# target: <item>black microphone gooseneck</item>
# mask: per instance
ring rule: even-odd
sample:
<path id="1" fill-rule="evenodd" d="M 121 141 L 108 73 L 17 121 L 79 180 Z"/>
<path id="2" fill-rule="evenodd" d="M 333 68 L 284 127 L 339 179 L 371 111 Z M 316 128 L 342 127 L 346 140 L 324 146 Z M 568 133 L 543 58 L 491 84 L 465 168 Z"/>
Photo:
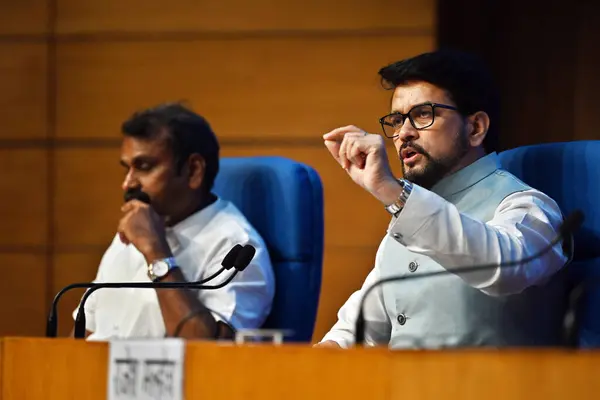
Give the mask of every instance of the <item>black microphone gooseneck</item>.
<path id="1" fill-rule="evenodd" d="M 74 334 L 74 338 L 81 339 L 85 337 L 86 324 L 85 309 L 85 304 L 90 295 L 96 290 L 104 288 L 131 288 L 154 289 L 196 289 L 215 290 L 223 287 L 233 280 L 235 276 L 249 265 L 255 254 L 256 249 L 251 245 L 247 244 L 240 249 L 233 266 L 235 270 L 228 278 L 219 284 L 212 286 L 207 286 L 203 285 L 198 282 L 114 282 L 98 283 L 91 287 L 84 294 L 81 300 L 75 321 Z"/>
<path id="2" fill-rule="evenodd" d="M 97 283 L 87 282 L 80 283 L 74 283 L 66 286 L 59 291 L 54 297 L 48 317 L 46 328 L 46 337 L 53 338 L 57 336 L 58 320 L 58 304 L 63 295 L 67 292 L 73 289 L 82 288 L 88 289 L 97 285 Z M 194 283 L 199 285 L 211 281 L 223 273 L 224 271 L 229 270 L 234 266 L 236 259 L 242 249 L 242 245 L 236 244 L 227 254 L 221 263 L 221 268 L 216 272 L 208 277 Z"/>
<path id="3" fill-rule="evenodd" d="M 511 267 L 518 266 L 529 262 L 541 256 L 550 250 L 566 236 L 579 228 L 584 219 L 584 215 L 580 210 L 576 210 L 566 217 L 558 230 L 558 234 L 552 242 L 541 250 L 534 254 L 519 260 L 501 263 L 465 267 L 460 268 L 460 272 L 473 272 L 488 269 Z M 397 275 L 384 278 L 372 284 L 365 292 L 361 300 L 357 317 L 355 324 L 355 344 L 364 345 L 365 337 L 365 329 L 364 306 L 368 294 L 377 287 L 390 282 L 425 278 L 440 275 L 444 275 L 454 273 L 446 270 L 441 270 L 415 275 Z"/>

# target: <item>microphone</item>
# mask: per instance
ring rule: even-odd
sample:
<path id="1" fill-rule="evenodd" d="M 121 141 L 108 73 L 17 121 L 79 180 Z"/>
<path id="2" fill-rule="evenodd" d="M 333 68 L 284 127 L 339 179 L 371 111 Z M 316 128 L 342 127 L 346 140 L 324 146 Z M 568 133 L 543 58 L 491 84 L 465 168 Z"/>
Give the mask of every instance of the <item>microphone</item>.
<path id="1" fill-rule="evenodd" d="M 236 244 L 226 255 L 221 263 L 222 267 L 217 271 L 208 277 L 196 283 L 200 284 L 205 283 L 210 281 L 214 279 L 225 271 L 230 269 L 235 266 L 237 257 L 239 256 L 240 252 L 243 248 L 240 244 Z"/>
<path id="2" fill-rule="evenodd" d="M 558 229 L 558 234 L 552 242 L 541 250 L 534 254 L 521 259 L 498 264 L 492 264 L 473 266 L 461 268 L 461 272 L 473 272 L 485 269 L 501 268 L 518 266 L 529 262 L 543 255 L 550 250 L 566 236 L 579 228 L 584 219 L 584 214 L 580 210 L 576 210 L 566 217 L 562 224 Z M 452 272 L 445 270 L 434 271 L 417 275 L 399 275 L 386 277 L 372 284 L 366 291 L 360 302 L 358 315 L 355 324 L 355 341 L 357 344 L 364 345 L 365 337 L 364 303 L 369 293 L 377 287 L 387 283 L 404 280 L 419 279 L 440 275 L 451 274 Z"/>
<path id="3" fill-rule="evenodd" d="M 54 297 L 48 317 L 46 328 L 46 337 L 52 338 L 57 336 L 58 318 L 58 311 L 57 313 L 58 302 L 65 293 L 73 289 L 80 288 L 84 288 L 86 289 L 91 288 L 97 285 L 97 283 L 87 282 L 81 283 L 73 283 L 61 289 Z M 221 268 L 215 273 L 210 276 L 195 283 L 200 284 L 206 283 L 214 279 L 225 271 L 230 269 L 235 266 L 236 260 L 243 246 L 236 244 L 226 255 L 221 263 L 222 268 Z"/>
<path id="4" fill-rule="evenodd" d="M 132 288 L 155 289 L 199 289 L 212 290 L 221 288 L 231 282 L 236 275 L 247 267 L 254 257 L 256 250 L 252 245 L 247 244 L 240 249 L 234 263 L 235 271 L 224 281 L 219 284 L 212 286 L 205 286 L 197 282 L 113 282 L 99 283 L 95 284 L 85 292 L 81 300 L 75 322 L 74 333 L 74 338 L 81 339 L 85 337 L 86 324 L 85 309 L 85 303 L 91 294 L 98 289 L 107 288 Z"/>

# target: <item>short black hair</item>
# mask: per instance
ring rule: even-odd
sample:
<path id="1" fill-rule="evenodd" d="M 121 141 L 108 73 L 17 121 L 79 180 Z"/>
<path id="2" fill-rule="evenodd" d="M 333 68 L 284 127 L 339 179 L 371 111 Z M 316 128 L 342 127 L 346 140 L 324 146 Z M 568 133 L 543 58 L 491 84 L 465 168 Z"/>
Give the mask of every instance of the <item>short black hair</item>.
<path id="1" fill-rule="evenodd" d="M 210 192 L 212 188 L 219 169 L 219 144 L 215 134 L 206 119 L 192 111 L 179 102 L 165 103 L 136 112 L 122 124 L 122 133 L 126 136 L 144 139 L 153 139 L 166 132 L 174 157 L 178 174 L 182 169 L 190 155 L 196 153 L 203 157 L 205 161 L 205 173 L 202 186 L 206 192 Z"/>
<path id="2" fill-rule="evenodd" d="M 423 81 L 434 85 L 446 91 L 462 115 L 467 116 L 479 111 L 487 112 L 490 119 L 490 126 L 483 144 L 484 149 L 489 153 L 497 150 L 498 142 L 500 103 L 499 94 L 491 73 L 481 59 L 472 54 L 453 49 L 441 49 L 436 51 L 425 53 L 393 63 L 384 67 L 379 70 L 383 86 L 388 90 L 411 81 Z"/>

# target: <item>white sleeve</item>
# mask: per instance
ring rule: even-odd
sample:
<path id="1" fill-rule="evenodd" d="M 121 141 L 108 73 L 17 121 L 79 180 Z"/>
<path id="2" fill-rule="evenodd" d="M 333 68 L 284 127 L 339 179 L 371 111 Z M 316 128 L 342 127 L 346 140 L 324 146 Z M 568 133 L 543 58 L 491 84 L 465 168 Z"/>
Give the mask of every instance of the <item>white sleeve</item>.
<path id="1" fill-rule="evenodd" d="M 95 321 L 95 315 L 97 300 L 97 291 L 89 296 L 85 303 L 85 308 L 84 308 L 86 320 L 86 330 L 90 332 L 95 332 L 96 328 Z M 103 282 L 103 274 L 104 266 L 109 258 L 111 258 L 111 254 L 116 251 L 116 247 L 122 245 L 117 234 L 113 239 L 112 243 L 103 255 L 98 268 L 96 276 L 92 283 L 98 283 Z M 77 306 L 72 313 L 73 320 L 75 321 L 80 304 L 79 302 Z"/>
<path id="2" fill-rule="evenodd" d="M 234 329 L 256 329 L 261 327 L 271 311 L 275 288 L 273 271 L 269 255 L 265 246 L 261 241 L 251 237 L 241 241 L 231 242 L 221 245 L 204 270 L 203 276 L 199 280 L 209 276 L 221 268 L 221 262 L 225 256 L 235 244 L 251 244 L 257 249 L 252 261 L 242 272 L 238 273 L 232 281 L 224 287 L 214 290 L 199 290 L 199 298 L 203 305 L 212 312 L 213 317 L 217 320 L 230 324 Z M 224 281 L 233 271 L 233 269 L 220 274 L 217 278 L 206 283 L 206 285 L 214 286 Z"/>
<path id="3" fill-rule="evenodd" d="M 468 284 L 490 295 L 505 295 L 518 293 L 530 286 L 541 283 L 562 268 L 569 259 L 564 253 L 560 242 L 542 256 L 524 265 L 506 268 L 484 269 L 474 272 L 461 272 L 462 267 L 504 263 L 519 260 L 537 253 L 552 242 L 558 235 L 558 229 L 562 222 L 562 215 L 556 203 L 546 195 L 536 190 L 521 191 L 507 196 L 498 206 L 492 219 L 487 222 L 479 221 L 459 212 L 456 206 L 430 191 L 414 185 L 413 190 L 398 218 L 389 225 L 388 233 L 410 250 L 430 257 L 443 267 L 459 276 Z"/>
<path id="4" fill-rule="evenodd" d="M 355 343 L 355 323 L 357 318 L 361 300 L 364 296 L 365 291 L 375 282 L 380 278 L 376 266 L 368 275 L 360 289 L 352 294 L 346 302 L 340 309 L 338 313 L 338 320 L 328 333 L 322 338 L 321 342 L 328 341 L 333 341 L 339 344 L 343 348 L 348 348 Z M 365 343 L 372 346 L 383 343 L 388 343 L 391 335 L 391 324 L 384 306 L 381 285 L 371 291 L 365 301 L 364 307 L 365 325 Z"/>

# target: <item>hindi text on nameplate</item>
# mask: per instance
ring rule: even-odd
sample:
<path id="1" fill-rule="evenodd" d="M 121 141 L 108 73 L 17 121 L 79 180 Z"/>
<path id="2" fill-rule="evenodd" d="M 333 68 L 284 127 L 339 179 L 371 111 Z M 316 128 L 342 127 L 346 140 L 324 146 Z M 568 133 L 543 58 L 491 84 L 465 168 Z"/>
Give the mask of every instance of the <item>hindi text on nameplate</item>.
<path id="1" fill-rule="evenodd" d="M 183 400 L 183 373 L 185 344 L 182 339 L 168 338 L 170 339 L 126 340 L 116 340 L 110 342 L 108 390 L 108 400 Z"/>

